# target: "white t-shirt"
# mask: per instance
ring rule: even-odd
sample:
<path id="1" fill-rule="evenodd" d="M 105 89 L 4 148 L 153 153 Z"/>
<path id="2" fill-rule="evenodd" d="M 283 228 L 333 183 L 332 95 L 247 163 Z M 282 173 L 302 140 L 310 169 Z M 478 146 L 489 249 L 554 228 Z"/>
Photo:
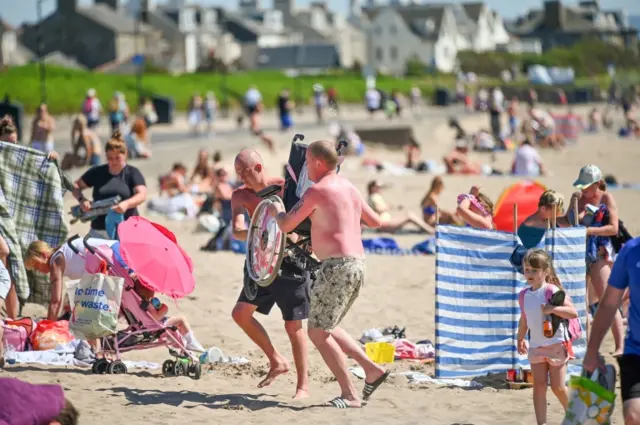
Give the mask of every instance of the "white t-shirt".
<path id="1" fill-rule="evenodd" d="M 545 295 L 549 288 L 554 293 L 560 291 L 558 287 L 552 284 L 544 283 L 538 290 L 534 291 L 527 289 L 524 296 L 523 305 L 526 316 L 527 325 L 530 331 L 529 349 L 565 342 L 565 335 L 567 335 L 564 324 L 560 324 L 554 336 L 550 338 L 544 337 L 543 326 L 544 319 L 541 307 L 549 303 Z"/>
<path id="2" fill-rule="evenodd" d="M 525 144 L 522 145 L 516 150 L 515 155 L 514 175 L 523 176 L 540 176 L 540 165 L 542 161 L 538 152 L 531 145 Z"/>
<path id="3" fill-rule="evenodd" d="M 85 107 L 86 99 L 83 103 L 83 111 L 87 119 L 97 121 L 100 117 L 100 113 L 102 109 L 102 106 L 98 98 L 95 97 L 90 100 L 90 106 L 88 110 L 85 110 L 84 105 Z"/>
<path id="4" fill-rule="evenodd" d="M 84 257 L 86 249 L 82 240 L 77 239 L 71 243 L 81 254 L 76 254 L 66 243 L 63 245 L 51 256 L 50 263 L 54 261 L 57 256 L 62 255 L 65 260 L 65 268 L 63 276 L 72 279 L 81 279 L 85 271 L 85 261 Z M 118 241 L 94 238 L 89 238 L 88 242 L 92 247 L 96 247 L 106 245 L 110 247 Z"/>
<path id="5" fill-rule="evenodd" d="M 260 92 L 256 89 L 255 88 L 251 88 L 246 92 L 245 97 L 245 102 L 246 106 L 255 106 L 262 101 L 262 97 Z"/>
<path id="6" fill-rule="evenodd" d="M 372 109 L 379 109 L 380 107 L 381 100 L 381 96 L 379 92 L 377 90 L 373 89 L 368 89 L 365 96 L 367 107 L 367 108 Z"/>

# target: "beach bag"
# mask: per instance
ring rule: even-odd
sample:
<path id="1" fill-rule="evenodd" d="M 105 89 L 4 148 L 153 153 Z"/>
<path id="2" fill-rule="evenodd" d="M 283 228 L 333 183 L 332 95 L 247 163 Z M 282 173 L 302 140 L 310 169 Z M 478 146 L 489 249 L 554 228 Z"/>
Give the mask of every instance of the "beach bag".
<path id="1" fill-rule="evenodd" d="M 76 284 L 72 284 L 67 287 L 71 308 L 70 330 L 78 339 L 93 339 L 114 334 L 116 330 L 124 283 L 124 278 L 111 276 L 102 273 L 90 274 L 86 273 Z"/>
<path id="2" fill-rule="evenodd" d="M 567 341 L 574 341 L 582 337 L 582 327 L 579 318 L 565 319 L 552 314 L 552 318 L 553 334 L 555 335 L 560 323 L 564 323 L 566 331 L 568 332 Z M 564 300 L 567 295 L 564 291 L 558 291 L 554 294 L 550 286 L 552 284 L 546 284 L 548 285 L 545 289 L 545 297 L 550 304 L 558 306 L 564 304 Z M 522 315 L 526 318 L 524 307 L 524 298 L 526 291 L 530 290 L 530 288 L 526 288 L 519 292 L 519 305 Z"/>
<path id="3" fill-rule="evenodd" d="M 6 320 L 2 322 L 3 335 L 1 343 L 8 350 L 23 352 L 27 350 L 28 348 L 29 337 L 33 330 L 33 322 L 31 318 L 25 318 L 17 320 Z"/>
<path id="4" fill-rule="evenodd" d="M 85 115 L 87 115 L 91 113 L 93 105 L 92 99 L 90 98 L 86 98 L 83 107 L 83 111 Z"/>
<path id="5" fill-rule="evenodd" d="M 581 376 L 571 376 L 569 384 L 571 392 L 568 407 L 562 425 L 609 425 L 611 416 L 614 409 L 615 393 L 608 389 L 604 385 L 611 386 L 607 383 L 602 381 L 599 370 L 595 370 L 591 377 Z"/>
<path id="6" fill-rule="evenodd" d="M 74 336 L 69 331 L 69 322 L 62 320 L 58 321 L 42 320 L 37 325 L 30 338 L 31 344 L 34 350 L 39 351 L 50 350 L 54 350 L 57 345 L 64 345 L 74 341 Z"/>

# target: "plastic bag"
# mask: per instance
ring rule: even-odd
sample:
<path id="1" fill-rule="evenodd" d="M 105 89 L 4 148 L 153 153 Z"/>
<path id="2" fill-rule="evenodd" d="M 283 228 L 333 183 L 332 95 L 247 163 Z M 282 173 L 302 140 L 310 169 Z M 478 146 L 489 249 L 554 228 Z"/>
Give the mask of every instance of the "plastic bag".
<path id="1" fill-rule="evenodd" d="M 600 370 L 595 370 L 591 377 L 581 376 L 571 376 L 569 385 L 572 391 L 570 397 L 570 401 L 562 425 L 606 425 L 610 424 L 610 419 L 614 409 L 615 393 L 602 385 L 613 387 L 612 383 L 602 382 L 604 377 L 600 377 Z"/>
<path id="2" fill-rule="evenodd" d="M 116 330 L 124 282 L 123 278 L 98 273 L 96 274 L 85 274 L 78 282 L 67 287 L 71 308 L 70 330 L 78 339 L 93 339 L 113 334 Z"/>
<path id="3" fill-rule="evenodd" d="M 69 343 L 74 340 L 74 336 L 69 331 L 69 321 L 61 321 L 41 320 L 37 325 L 31 336 L 31 344 L 34 350 L 39 351 L 55 349 L 57 345 L 64 345 Z"/>

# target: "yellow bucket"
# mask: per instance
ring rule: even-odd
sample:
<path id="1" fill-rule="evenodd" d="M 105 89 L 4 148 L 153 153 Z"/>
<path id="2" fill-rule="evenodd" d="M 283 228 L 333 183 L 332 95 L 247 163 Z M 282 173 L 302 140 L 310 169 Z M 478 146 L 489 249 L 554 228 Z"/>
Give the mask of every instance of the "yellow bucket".
<path id="1" fill-rule="evenodd" d="M 377 364 L 392 363 L 394 362 L 395 352 L 395 348 L 392 344 L 385 342 L 374 342 L 370 343 L 366 343 L 365 348 L 366 353 L 369 358 Z"/>

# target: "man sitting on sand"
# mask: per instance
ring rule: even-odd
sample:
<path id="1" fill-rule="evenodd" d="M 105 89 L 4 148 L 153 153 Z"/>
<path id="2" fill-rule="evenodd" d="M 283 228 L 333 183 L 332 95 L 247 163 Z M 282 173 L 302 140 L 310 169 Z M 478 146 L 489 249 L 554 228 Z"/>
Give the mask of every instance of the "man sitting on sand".
<path id="1" fill-rule="evenodd" d="M 258 384 L 259 388 L 269 385 L 276 377 L 289 371 L 289 363 L 273 346 L 266 331 L 254 317 L 254 311 L 267 315 L 275 303 L 280 308 L 285 325 L 285 329 L 291 342 L 297 374 L 297 386 L 294 398 L 304 398 L 308 396 L 308 364 L 307 343 L 302 321 L 308 318 L 309 310 L 309 301 L 307 291 L 307 283 L 302 277 L 304 273 L 295 264 L 291 263 L 285 257 L 281 269 L 282 273 L 267 288 L 259 287 L 255 300 L 249 300 L 242 291 L 232 313 L 233 319 L 262 350 L 269 359 L 270 369 L 264 380 Z M 247 230 L 245 219 L 245 210 L 252 216 L 262 199 L 255 194 L 270 185 L 279 185 L 284 187 L 284 179 L 266 176 L 262 159 L 258 153 L 250 149 L 245 149 L 238 154 L 235 160 L 235 170 L 244 185 L 234 191 L 231 198 L 231 206 L 233 218 L 233 237 L 239 240 L 246 240 Z M 245 269 L 244 279 L 250 279 Z"/>
<path id="2" fill-rule="evenodd" d="M 337 408 L 362 407 L 362 402 L 350 378 L 343 352 L 356 361 L 364 370 L 366 375 L 363 399 L 367 400 L 387 378 L 389 373 L 369 359 L 364 351 L 339 325 L 355 301 L 364 282 L 365 258 L 360 229 L 361 221 L 373 228 L 380 227 L 382 223 L 379 215 L 372 210 L 352 183 L 337 174 L 338 156 L 334 144 L 327 141 L 317 141 L 310 144 L 306 152 L 306 163 L 309 179 L 316 184 L 307 189 L 302 198 L 290 212 L 284 212 L 281 204 L 271 204 L 271 213 L 275 215 L 277 223 L 283 232 L 291 232 L 308 216 L 312 223 L 311 235 L 315 253 L 322 263 L 311 291 L 311 301 L 308 326 L 308 334 L 339 383 L 342 395 L 330 401 L 329 405 Z"/>

